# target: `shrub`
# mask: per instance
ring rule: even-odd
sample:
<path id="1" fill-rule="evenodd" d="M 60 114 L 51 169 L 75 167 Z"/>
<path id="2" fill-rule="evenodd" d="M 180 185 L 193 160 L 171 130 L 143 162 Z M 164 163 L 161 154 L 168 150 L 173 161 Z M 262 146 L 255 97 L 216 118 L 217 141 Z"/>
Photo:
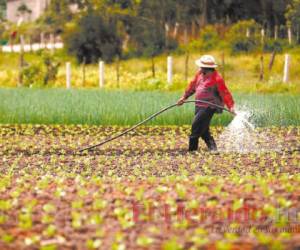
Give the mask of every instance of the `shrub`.
<path id="1" fill-rule="evenodd" d="M 22 71 L 23 86 L 27 87 L 36 86 L 45 86 L 51 83 L 55 82 L 60 64 L 55 58 L 46 52 L 45 52 L 41 54 L 43 61 L 41 62 L 37 62 L 30 65 L 25 66 Z"/>
<path id="2" fill-rule="evenodd" d="M 69 53 L 75 55 L 77 59 L 80 63 L 84 61 L 89 64 L 97 62 L 100 58 L 106 61 L 111 62 L 117 55 L 120 56 L 121 54 L 121 43 L 120 39 L 117 34 L 117 30 L 116 23 L 105 19 L 97 14 L 93 13 L 83 17 L 79 22 L 78 27 L 70 31 L 66 32 L 64 39 L 67 48 Z"/>
<path id="3" fill-rule="evenodd" d="M 220 38 L 217 31 L 215 27 L 211 25 L 208 25 L 200 32 L 200 36 L 198 40 L 194 40 L 190 42 L 189 47 L 190 50 L 195 51 L 206 51 L 210 50 L 215 49 L 220 45 Z"/>
<path id="4" fill-rule="evenodd" d="M 264 47 L 264 52 L 271 52 L 275 51 L 277 52 L 281 52 L 286 48 L 290 46 L 287 40 L 280 39 L 276 40 L 272 39 L 269 39 L 265 42 Z"/>
<path id="5" fill-rule="evenodd" d="M 30 87 L 34 85 L 32 84 L 38 85 L 42 85 L 42 81 L 43 75 L 42 68 L 40 64 L 32 64 L 34 65 L 29 65 L 23 68 L 22 72 L 23 86 L 26 87 Z"/>
<path id="6" fill-rule="evenodd" d="M 133 45 L 133 50 L 136 55 L 149 57 L 158 55 L 162 53 L 166 50 L 170 51 L 174 50 L 178 47 L 178 43 L 174 39 L 170 38 L 166 39 L 165 32 L 160 23 L 143 20 L 138 20 L 140 21 L 133 22 L 132 32 L 131 37 Z"/>
<path id="7" fill-rule="evenodd" d="M 246 21 L 242 21 L 238 22 L 231 27 L 229 31 L 226 35 L 226 40 L 228 41 L 230 49 L 231 49 L 232 53 L 245 52 L 250 52 L 255 50 L 258 46 L 260 42 L 260 36 L 259 38 L 258 33 L 259 25 L 253 20 L 244 20 Z M 251 33 L 249 37 L 246 36 L 247 30 Z"/>
<path id="8" fill-rule="evenodd" d="M 231 43 L 231 50 L 233 53 L 244 52 L 250 52 L 254 51 L 257 47 L 257 43 L 252 39 L 244 38 L 239 38 L 232 42 Z"/>

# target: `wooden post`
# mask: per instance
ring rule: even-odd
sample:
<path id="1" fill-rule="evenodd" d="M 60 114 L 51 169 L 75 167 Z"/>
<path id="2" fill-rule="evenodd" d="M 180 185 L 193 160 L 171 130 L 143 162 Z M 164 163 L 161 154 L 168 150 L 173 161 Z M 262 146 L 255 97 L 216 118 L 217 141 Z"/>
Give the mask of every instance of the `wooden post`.
<path id="1" fill-rule="evenodd" d="M 72 63 L 68 62 L 66 64 L 66 88 L 69 89 L 71 88 L 71 64 Z"/>
<path id="2" fill-rule="evenodd" d="M 117 82 L 117 86 L 119 89 L 120 77 L 120 58 L 121 57 L 117 56 L 116 67 L 116 74 Z"/>
<path id="3" fill-rule="evenodd" d="M 19 61 L 19 73 L 18 82 L 18 86 L 23 86 L 23 74 L 24 58 L 24 37 L 22 34 L 20 37 L 20 49 L 19 54 L 20 52 Z"/>
<path id="4" fill-rule="evenodd" d="M 274 50 L 271 56 L 271 57 L 269 65 L 269 72 L 271 72 L 275 59 L 276 55 L 276 51 Z"/>
<path id="5" fill-rule="evenodd" d="M 167 61 L 167 80 L 168 84 L 172 84 L 173 76 L 173 58 L 170 56 L 168 56 Z"/>
<path id="6" fill-rule="evenodd" d="M 99 61 L 99 87 L 102 88 L 104 87 L 104 82 L 105 78 L 104 71 L 104 63 L 103 61 Z"/>
<path id="7" fill-rule="evenodd" d="M 297 24 L 297 28 L 296 37 L 296 42 L 298 45 L 299 41 L 299 24 Z"/>
<path id="8" fill-rule="evenodd" d="M 260 60 L 260 78 L 259 78 L 261 82 L 264 78 L 264 59 L 263 55 L 261 55 Z"/>
<path id="9" fill-rule="evenodd" d="M 289 82 L 289 76 L 290 60 L 290 55 L 288 54 L 285 55 L 284 71 L 283 82 L 285 83 Z"/>
<path id="10" fill-rule="evenodd" d="M 187 50 L 186 54 L 185 63 L 185 78 L 186 82 L 188 80 L 189 66 L 188 68 L 189 64 L 189 53 Z"/>
<path id="11" fill-rule="evenodd" d="M 82 86 L 83 88 L 85 84 L 86 74 L 86 59 L 84 56 L 82 66 Z"/>
<path id="12" fill-rule="evenodd" d="M 151 58 L 152 66 L 152 76 L 154 79 L 156 75 L 155 64 L 154 58 L 153 54 Z"/>

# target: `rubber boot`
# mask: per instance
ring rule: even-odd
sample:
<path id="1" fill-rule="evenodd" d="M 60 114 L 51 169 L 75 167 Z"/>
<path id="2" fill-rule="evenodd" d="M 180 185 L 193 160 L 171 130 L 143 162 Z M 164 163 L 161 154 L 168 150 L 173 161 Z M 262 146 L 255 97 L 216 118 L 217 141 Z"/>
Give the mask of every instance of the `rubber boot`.
<path id="1" fill-rule="evenodd" d="M 199 139 L 197 138 L 190 138 L 189 141 L 189 151 L 197 151 L 198 149 Z"/>
<path id="2" fill-rule="evenodd" d="M 217 146 L 215 141 L 213 137 L 210 137 L 212 138 L 208 138 L 210 139 L 206 141 L 207 146 L 209 151 L 213 151 L 211 152 L 217 151 Z"/>

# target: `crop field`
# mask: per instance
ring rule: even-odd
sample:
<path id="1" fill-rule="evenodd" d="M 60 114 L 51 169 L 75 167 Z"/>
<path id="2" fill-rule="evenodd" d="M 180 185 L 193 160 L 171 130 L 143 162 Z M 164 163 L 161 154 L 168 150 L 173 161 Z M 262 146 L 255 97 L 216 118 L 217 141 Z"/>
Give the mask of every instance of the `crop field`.
<path id="1" fill-rule="evenodd" d="M 99 125 L 117 125 L 126 126 L 135 124 L 155 113 L 165 107 L 175 103 L 184 91 L 176 92 L 150 91 L 127 91 L 121 90 L 117 91 L 101 90 L 81 90 L 49 89 L 29 89 L 21 88 L 19 89 L 0 89 L 0 124 L 76 124 Z M 252 119 L 256 126 L 279 126 L 300 125 L 300 95 L 284 94 L 252 94 L 234 93 L 234 98 L 236 102 L 236 110 L 252 111 Z M 194 104 L 186 104 L 181 107 L 175 108 L 158 117 L 149 123 L 151 125 L 181 125 L 190 124 L 193 118 Z M 211 125 L 226 126 L 232 119 L 231 115 L 225 113 L 214 117 Z"/>
<path id="2" fill-rule="evenodd" d="M 0 249 L 166 249 L 298 249 L 300 245 L 300 142 L 300 126 L 258 128 L 256 132 L 259 138 L 269 138 L 258 142 L 261 150 L 252 152 L 237 152 L 225 150 L 227 146 L 221 136 L 224 131 L 223 127 L 214 127 L 213 132 L 219 146 L 220 154 L 208 153 L 202 143 L 197 153 L 188 153 L 186 149 L 190 126 L 159 126 L 143 127 L 118 140 L 89 152 L 78 153 L 78 149 L 97 143 L 115 133 L 123 131 L 124 127 L 111 126 L 17 125 L 0 125 Z"/>

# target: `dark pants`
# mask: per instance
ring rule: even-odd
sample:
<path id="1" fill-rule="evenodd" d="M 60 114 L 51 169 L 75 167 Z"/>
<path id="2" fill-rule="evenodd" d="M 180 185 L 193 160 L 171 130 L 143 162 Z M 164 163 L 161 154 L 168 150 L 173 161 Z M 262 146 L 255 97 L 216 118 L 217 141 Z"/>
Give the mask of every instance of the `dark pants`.
<path id="1" fill-rule="evenodd" d="M 215 141 L 210 132 L 209 128 L 211 120 L 216 110 L 209 107 L 205 108 L 203 107 L 196 107 L 194 120 L 193 121 L 191 133 L 189 143 L 189 149 L 190 151 L 194 151 L 198 149 L 199 138 L 201 137 L 204 141 L 208 147 L 209 150 L 215 150 L 217 149 Z"/>

